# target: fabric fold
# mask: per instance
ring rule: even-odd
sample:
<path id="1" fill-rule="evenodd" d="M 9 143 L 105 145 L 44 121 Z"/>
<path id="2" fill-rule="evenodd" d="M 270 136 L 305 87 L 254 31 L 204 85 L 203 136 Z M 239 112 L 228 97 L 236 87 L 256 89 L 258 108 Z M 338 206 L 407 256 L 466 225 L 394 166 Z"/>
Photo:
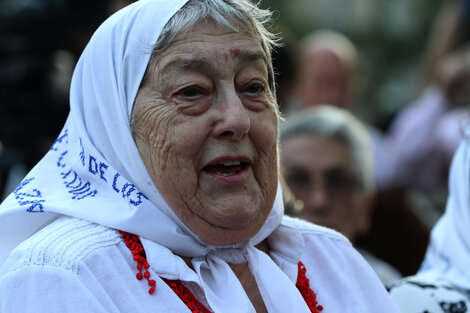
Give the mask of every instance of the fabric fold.
<path id="1" fill-rule="evenodd" d="M 193 258 L 192 263 L 196 272 L 201 279 L 202 286 L 207 300 L 210 305 L 212 311 L 216 313 L 253 313 L 255 310 L 244 290 L 241 284 L 227 263 L 219 257 L 210 254 L 206 256 Z"/>
<path id="2" fill-rule="evenodd" d="M 249 264 L 251 271 L 255 277 L 259 288 L 267 308 L 268 312 L 293 312 L 306 313 L 310 312 L 309 308 L 295 285 L 281 270 L 273 261 L 270 257 L 261 251 L 253 247 L 248 248 Z"/>
<path id="3" fill-rule="evenodd" d="M 422 265 L 418 273 L 418 275 L 432 279 L 443 279 L 462 288 L 470 289 L 470 268 L 467 262 L 470 251 L 470 178 L 470 128 L 465 129 L 465 136 L 454 156 L 451 166 L 449 182 L 449 194 L 445 211 L 432 230 L 429 245 Z"/>

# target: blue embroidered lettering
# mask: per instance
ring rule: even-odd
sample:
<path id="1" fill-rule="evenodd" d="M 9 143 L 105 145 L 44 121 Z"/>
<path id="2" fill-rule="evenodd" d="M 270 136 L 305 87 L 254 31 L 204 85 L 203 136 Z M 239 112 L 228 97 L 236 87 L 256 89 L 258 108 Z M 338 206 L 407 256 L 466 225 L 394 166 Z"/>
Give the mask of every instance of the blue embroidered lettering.
<path id="1" fill-rule="evenodd" d="M 93 197 L 97 194 L 97 190 L 92 190 L 91 185 L 89 181 L 84 182 L 74 170 L 70 170 L 66 173 L 61 173 L 64 180 L 65 187 L 69 189 L 68 193 L 72 194 L 72 199 L 76 200 L 80 200 L 87 197 Z M 67 181 L 69 177 L 73 179 L 71 181 Z"/>
<path id="2" fill-rule="evenodd" d="M 63 168 L 67 165 L 64 163 L 62 163 L 62 161 L 65 156 L 68 152 L 68 150 L 64 151 L 59 157 L 59 158 L 57 162 L 57 166 Z"/>
<path id="3" fill-rule="evenodd" d="M 105 171 L 108 169 L 108 165 L 107 165 L 104 163 L 100 162 L 99 169 L 100 174 L 100 178 L 106 182 L 107 182 L 107 181 L 104 175 L 105 175 Z"/>
<path id="4" fill-rule="evenodd" d="M 14 193 L 16 194 L 18 192 L 26 185 L 31 181 L 35 179 L 34 177 L 26 179 L 25 179 L 15 188 Z"/>
<path id="5" fill-rule="evenodd" d="M 136 189 L 134 185 L 129 183 L 125 183 L 122 189 L 122 192 L 123 198 L 129 197 L 132 192 Z M 126 188 L 127 190 L 129 186 L 130 187 L 128 191 L 127 192 L 126 194 Z"/>
<path id="6" fill-rule="evenodd" d="M 130 199 L 130 203 L 134 205 L 135 206 L 136 206 L 140 205 L 143 201 L 144 199 L 148 200 L 148 199 L 145 195 L 140 192 L 137 192 L 137 201 L 135 201 L 132 199 Z"/>
<path id="7" fill-rule="evenodd" d="M 19 201 L 18 203 L 22 206 L 30 204 L 38 203 L 42 203 L 46 201 L 44 200 L 26 200 L 24 201 Z"/>
<path id="8" fill-rule="evenodd" d="M 135 206 L 136 206 L 140 205 L 146 198 L 148 201 L 148 198 L 140 192 L 139 191 L 138 193 L 136 188 L 133 184 L 126 182 L 124 184 L 121 189 L 118 186 L 118 179 L 121 175 L 117 172 L 114 176 L 112 187 L 114 191 L 121 194 L 124 199 L 129 197 L 129 203 L 130 203 Z"/>
<path id="9" fill-rule="evenodd" d="M 98 164 L 95 157 L 89 155 L 89 172 L 93 174 L 97 174 L 98 172 Z"/>
<path id="10" fill-rule="evenodd" d="M 82 166 L 85 166 L 85 161 L 84 148 L 82 143 L 82 139 L 80 137 L 79 139 L 81 150 L 81 151 L 79 155 L 81 160 Z"/>
<path id="11" fill-rule="evenodd" d="M 116 184 L 117 180 L 120 175 L 119 173 L 116 173 L 114 177 L 112 186 L 113 190 L 114 190 L 118 193 L 121 191 L 117 188 Z"/>
<path id="12" fill-rule="evenodd" d="M 64 139 L 68 139 L 68 129 L 65 129 L 63 133 L 57 138 L 51 147 L 50 151 L 51 150 L 56 151 L 59 149 L 57 147 Z M 68 140 L 66 140 L 66 143 L 68 143 Z"/>
<path id="13" fill-rule="evenodd" d="M 93 197 L 97 194 L 97 190 L 92 190 L 86 194 L 84 194 L 81 196 L 76 195 L 71 198 L 73 199 L 80 200 L 85 198 L 88 197 Z"/>
<path id="14" fill-rule="evenodd" d="M 26 198 L 33 198 L 42 197 L 42 195 L 40 191 L 36 189 L 34 189 L 31 191 L 35 193 L 34 194 L 22 192 L 15 193 L 15 198 L 18 200 L 22 200 Z"/>
<path id="15" fill-rule="evenodd" d="M 64 178 L 64 183 L 67 188 L 76 188 L 71 184 L 74 184 L 76 180 L 77 182 L 78 175 L 75 171 L 71 170 L 70 170 L 66 173 L 61 173 L 62 175 L 63 180 Z M 68 182 L 66 181 L 67 177 L 71 174 L 73 174 L 73 178 L 72 181 Z M 78 184 L 79 186 L 81 183 L 81 179 Z"/>
<path id="16" fill-rule="evenodd" d="M 44 201 L 46 200 L 32 200 L 28 201 L 22 201 L 18 203 L 22 206 L 29 205 L 30 205 L 29 208 L 26 209 L 27 212 L 44 212 L 42 203 L 46 202 Z M 37 207 L 38 207 L 36 210 L 34 209 Z"/>
<path id="17" fill-rule="evenodd" d="M 79 200 L 89 196 L 95 196 L 97 192 L 96 190 L 91 190 L 90 185 L 91 185 L 90 182 L 86 182 L 86 183 L 82 185 L 75 189 L 69 191 L 69 193 L 73 194 L 74 196 L 71 198 Z"/>
<path id="18" fill-rule="evenodd" d="M 44 200 L 41 201 L 33 202 L 29 208 L 25 210 L 28 212 L 35 213 L 39 213 L 44 212 L 44 208 L 41 202 L 44 202 Z"/>
<path id="19" fill-rule="evenodd" d="M 17 199 L 20 206 L 25 206 L 29 205 L 29 208 L 26 209 L 27 212 L 44 212 L 44 208 L 42 203 L 46 202 L 42 197 L 42 193 L 38 189 L 34 188 L 29 192 L 19 192 L 34 179 L 34 177 L 23 180 L 14 190 L 15 198 Z"/>
<path id="20" fill-rule="evenodd" d="M 71 193 L 75 195 L 77 195 L 85 193 L 90 191 L 90 184 L 89 182 L 83 183 L 82 179 L 80 177 L 79 180 L 80 181 L 79 185 L 73 188 L 70 192 Z"/>

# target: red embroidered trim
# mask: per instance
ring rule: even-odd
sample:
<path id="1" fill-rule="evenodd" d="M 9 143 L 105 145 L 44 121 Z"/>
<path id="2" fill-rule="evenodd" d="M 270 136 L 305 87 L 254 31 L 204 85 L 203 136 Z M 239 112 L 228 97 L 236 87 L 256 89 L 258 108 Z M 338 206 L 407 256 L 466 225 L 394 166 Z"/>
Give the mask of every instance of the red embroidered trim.
<path id="1" fill-rule="evenodd" d="M 312 313 L 318 313 L 322 311 L 323 307 L 319 305 L 316 299 L 316 295 L 314 291 L 310 288 L 309 284 L 309 280 L 306 276 L 306 269 L 302 262 L 298 261 L 298 275 L 297 279 L 296 286 L 297 287 Z"/>
<path id="2" fill-rule="evenodd" d="M 151 287 L 148 292 L 150 294 L 154 293 L 156 284 L 155 280 L 150 280 L 150 272 L 148 272 L 149 265 L 146 259 L 145 251 L 141 243 L 139 238 L 135 235 L 127 232 L 121 231 L 120 232 L 123 236 L 125 240 L 126 245 L 130 250 L 133 256 L 133 258 L 137 263 L 137 268 L 139 272 L 135 275 L 138 280 L 142 280 L 144 277 L 148 281 L 148 285 Z M 144 274 L 142 274 L 142 269 L 144 269 Z"/>
<path id="3" fill-rule="evenodd" d="M 150 280 L 150 274 L 148 271 L 149 265 L 146 259 L 145 251 L 139 239 L 136 235 L 122 231 L 120 231 L 124 238 L 127 246 L 132 253 L 134 259 L 137 263 L 138 272 L 136 278 L 140 280 L 145 277 L 147 280 L 150 287 L 149 294 L 154 293 L 156 284 L 155 280 Z M 322 311 L 323 307 L 317 303 L 315 292 L 309 287 L 309 280 L 306 276 L 306 269 L 302 262 L 298 261 L 298 275 L 296 285 L 306 303 L 312 313 L 318 313 Z M 205 306 L 201 304 L 190 290 L 184 286 L 180 280 L 173 281 L 162 278 L 167 284 L 178 296 L 193 313 L 211 313 Z M 142 269 L 144 269 L 144 274 L 142 274 Z"/>
<path id="4" fill-rule="evenodd" d="M 212 313 L 204 305 L 200 303 L 191 291 L 183 285 L 183 283 L 179 280 L 173 281 L 162 278 L 178 296 L 182 300 L 192 313 Z"/>

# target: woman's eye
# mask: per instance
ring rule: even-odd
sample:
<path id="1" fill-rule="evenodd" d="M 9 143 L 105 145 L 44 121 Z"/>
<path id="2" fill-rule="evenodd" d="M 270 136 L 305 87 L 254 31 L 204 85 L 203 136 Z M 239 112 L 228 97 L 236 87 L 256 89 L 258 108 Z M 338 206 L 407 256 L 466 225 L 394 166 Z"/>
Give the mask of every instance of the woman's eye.
<path id="1" fill-rule="evenodd" d="M 178 93 L 177 94 L 185 98 L 194 100 L 198 98 L 203 95 L 203 92 L 201 88 L 196 86 L 190 86 L 178 91 Z"/>
<path id="2" fill-rule="evenodd" d="M 265 88 L 263 84 L 259 83 L 252 83 L 247 86 L 246 85 L 245 92 L 246 92 L 253 95 L 257 95 L 263 92 Z"/>

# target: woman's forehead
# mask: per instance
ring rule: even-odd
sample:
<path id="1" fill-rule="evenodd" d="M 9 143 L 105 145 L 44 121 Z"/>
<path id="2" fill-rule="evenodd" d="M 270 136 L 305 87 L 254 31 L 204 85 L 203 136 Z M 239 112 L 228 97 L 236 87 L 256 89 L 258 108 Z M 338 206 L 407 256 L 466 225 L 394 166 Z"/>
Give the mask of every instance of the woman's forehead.
<path id="1" fill-rule="evenodd" d="M 214 71 L 220 61 L 214 58 L 220 56 L 224 61 L 233 62 L 236 66 L 240 65 L 257 63 L 268 66 L 269 62 L 268 57 L 263 49 L 259 40 L 247 34 L 220 28 L 212 28 L 206 24 L 202 26 L 194 29 L 183 38 L 175 42 L 155 57 L 155 64 L 160 70 L 171 71 L 183 69 L 189 69 L 200 70 L 206 72 Z"/>
<path id="2" fill-rule="evenodd" d="M 187 43 L 191 45 L 200 42 L 222 42 L 229 47 L 231 43 L 237 43 L 244 42 L 249 43 L 249 45 L 261 47 L 261 39 L 258 35 L 251 32 L 242 25 L 241 27 L 236 26 L 232 27 L 209 21 L 199 21 L 192 26 L 188 32 L 184 32 L 174 37 L 174 41 L 167 47 L 169 48 L 175 45 L 181 45 Z M 210 46 L 205 47 L 210 49 Z"/>

